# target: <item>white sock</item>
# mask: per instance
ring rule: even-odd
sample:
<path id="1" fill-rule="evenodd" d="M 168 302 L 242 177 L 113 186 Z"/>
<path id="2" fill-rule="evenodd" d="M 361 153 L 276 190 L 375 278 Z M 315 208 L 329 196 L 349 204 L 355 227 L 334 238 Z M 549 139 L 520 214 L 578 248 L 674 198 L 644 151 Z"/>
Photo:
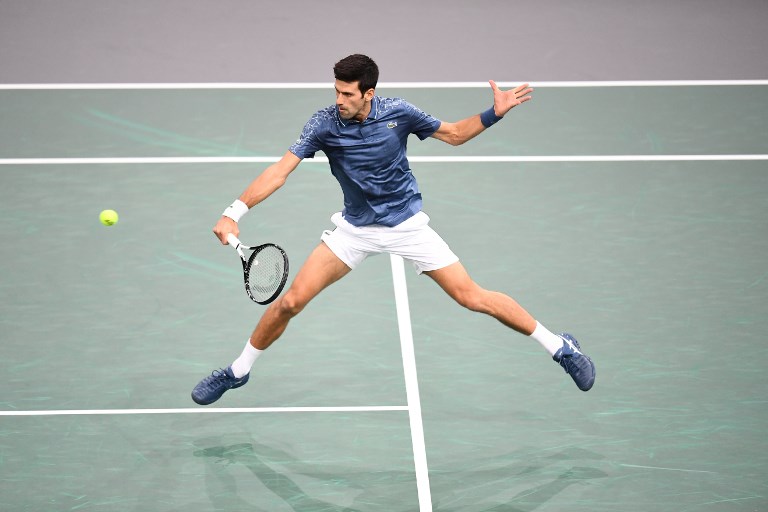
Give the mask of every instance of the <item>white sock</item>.
<path id="1" fill-rule="evenodd" d="M 537 321 L 535 330 L 530 336 L 541 344 L 549 353 L 552 357 L 563 345 L 563 339 L 551 332 Z"/>
<path id="2" fill-rule="evenodd" d="M 263 352 L 263 350 L 256 349 L 251 344 L 249 339 L 240 356 L 232 363 L 231 368 L 233 373 L 236 378 L 240 378 L 249 373 L 256 360 Z"/>

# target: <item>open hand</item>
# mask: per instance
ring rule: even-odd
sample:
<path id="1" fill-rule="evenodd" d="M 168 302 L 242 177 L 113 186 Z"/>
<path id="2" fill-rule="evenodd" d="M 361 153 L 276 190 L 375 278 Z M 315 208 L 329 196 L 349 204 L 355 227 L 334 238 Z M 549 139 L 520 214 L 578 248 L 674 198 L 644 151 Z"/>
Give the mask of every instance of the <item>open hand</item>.
<path id="1" fill-rule="evenodd" d="M 501 91 L 493 80 L 488 80 L 492 88 L 494 97 L 494 110 L 497 116 L 501 117 L 514 107 L 532 99 L 530 94 L 534 91 L 527 83 L 506 91 Z"/>

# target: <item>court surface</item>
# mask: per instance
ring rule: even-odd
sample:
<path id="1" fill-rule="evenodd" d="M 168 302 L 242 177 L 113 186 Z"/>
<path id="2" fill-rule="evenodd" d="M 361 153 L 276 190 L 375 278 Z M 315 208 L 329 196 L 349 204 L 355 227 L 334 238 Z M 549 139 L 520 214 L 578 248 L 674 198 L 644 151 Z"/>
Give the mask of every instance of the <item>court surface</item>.
<path id="1" fill-rule="evenodd" d="M 408 151 L 432 222 L 481 285 L 511 294 L 549 329 L 574 333 L 598 367 L 595 388 L 583 394 L 537 343 L 458 306 L 406 263 L 407 309 L 416 369 L 410 367 L 398 319 L 390 258 L 379 255 L 317 297 L 255 366 L 249 384 L 207 408 L 196 407 L 188 395 L 199 379 L 236 358 L 263 309 L 245 297 L 237 255 L 217 242 L 210 231 L 221 212 L 272 159 L 283 154 L 313 111 L 334 101 L 331 88 L 147 89 L 7 89 L 0 92 L 0 256 L 4 270 L 0 288 L 0 491 L 4 510 L 368 512 L 734 511 L 768 511 L 768 379 L 766 375 L 768 316 L 768 85 L 542 87 L 502 122 L 461 148 L 411 138 Z M 306 160 L 282 189 L 241 221 L 243 242 L 274 241 L 285 247 L 292 260 L 291 279 L 341 205 L 341 193 L 325 163 Z M 403 97 L 439 118 L 452 121 L 476 113 L 489 103 L 489 91 L 480 87 L 381 87 L 379 95 Z M 121 221 L 110 229 L 99 224 L 98 213 L 107 207 L 119 211 Z M 418 412 L 405 383 L 418 376 Z M 414 440 L 423 427 L 423 446 Z"/>

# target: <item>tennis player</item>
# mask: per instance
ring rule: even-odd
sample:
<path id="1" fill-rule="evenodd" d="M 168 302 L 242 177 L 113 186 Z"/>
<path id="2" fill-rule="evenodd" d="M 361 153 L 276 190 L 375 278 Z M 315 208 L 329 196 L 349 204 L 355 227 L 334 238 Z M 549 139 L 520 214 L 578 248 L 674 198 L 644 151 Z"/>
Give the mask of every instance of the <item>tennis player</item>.
<path id="1" fill-rule="evenodd" d="M 460 145 L 472 139 L 499 121 L 512 109 L 530 100 L 533 89 L 526 84 L 502 92 L 492 80 L 493 106 L 481 113 L 454 123 L 441 121 L 401 99 L 380 97 L 374 94 L 379 75 L 377 64 L 367 56 L 354 53 L 334 65 L 336 103 L 316 112 L 305 125 L 299 137 L 280 160 L 263 171 L 225 211 L 213 229 L 222 244 L 227 244 L 227 234 L 239 235 L 238 223 L 244 214 L 279 189 L 304 158 L 312 158 L 317 151 L 323 151 L 329 160 L 331 171 L 342 187 L 345 208 L 331 217 L 336 229 L 323 232 L 320 244 L 313 250 L 287 291 L 267 308 L 251 335 L 242 352 L 227 368 L 214 371 L 193 389 L 192 398 L 197 404 L 206 405 L 215 402 L 228 390 L 244 385 L 256 360 L 285 330 L 289 322 L 321 291 L 353 270 L 369 256 L 382 253 L 396 254 L 411 262 L 417 271 L 430 277 L 451 297 L 463 307 L 492 316 L 510 328 L 536 340 L 571 377 L 580 390 L 588 391 L 595 381 L 595 365 L 582 351 L 576 339 L 568 333 L 554 334 L 538 322 L 512 298 L 500 292 L 486 290 L 474 282 L 447 244 L 429 225 L 429 217 L 422 210 L 422 198 L 406 157 L 406 144 L 410 133 L 422 140 L 432 137 L 452 145 Z"/>

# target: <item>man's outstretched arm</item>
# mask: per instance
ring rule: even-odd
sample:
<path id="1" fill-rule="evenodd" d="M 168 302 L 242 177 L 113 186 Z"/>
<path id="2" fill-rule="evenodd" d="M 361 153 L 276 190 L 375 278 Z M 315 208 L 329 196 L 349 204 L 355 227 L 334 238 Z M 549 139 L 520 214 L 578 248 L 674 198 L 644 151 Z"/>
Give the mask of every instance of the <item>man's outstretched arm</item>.
<path id="1" fill-rule="evenodd" d="M 227 208 L 214 227 L 213 231 L 222 244 L 227 244 L 227 235 L 231 233 L 238 237 L 239 233 L 238 221 L 250 208 L 261 202 L 283 186 L 289 174 L 294 171 L 302 160 L 288 150 L 281 159 L 268 167 L 255 179 L 249 185 L 241 195 L 231 206 Z"/>
<path id="2" fill-rule="evenodd" d="M 442 122 L 439 128 L 432 136 L 442 141 L 455 146 L 470 140 L 499 120 L 514 107 L 530 100 L 533 90 L 527 83 L 506 91 L 500 90 L 494 81 L 490 80 L 489 82 L 493 91 L 494 101 L 493 107 L 484 112 L 454 123 Z"/>

